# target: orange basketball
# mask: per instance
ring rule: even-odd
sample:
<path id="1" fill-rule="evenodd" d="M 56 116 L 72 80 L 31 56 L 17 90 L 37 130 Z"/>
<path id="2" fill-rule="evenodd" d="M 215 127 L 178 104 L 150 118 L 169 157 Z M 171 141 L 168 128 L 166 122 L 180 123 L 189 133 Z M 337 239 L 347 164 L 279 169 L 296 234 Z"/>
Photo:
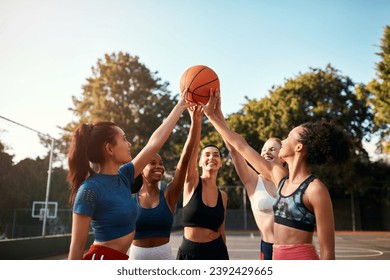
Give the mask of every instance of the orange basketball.
<path id="1" fill-rule="evenodd" d="M 182 75 L 180 81 L 180 91 L 183 92 L 188 87 L 187 101 L 196 103 L 200 102 L 204 104 L 208 102 L 210 94 L 210 88 L 214 91 L 220 88 L 219 78 L 215 72 L 210 68 L 206 66 L 202 65 L 196 65 L 188 68 Z"/>

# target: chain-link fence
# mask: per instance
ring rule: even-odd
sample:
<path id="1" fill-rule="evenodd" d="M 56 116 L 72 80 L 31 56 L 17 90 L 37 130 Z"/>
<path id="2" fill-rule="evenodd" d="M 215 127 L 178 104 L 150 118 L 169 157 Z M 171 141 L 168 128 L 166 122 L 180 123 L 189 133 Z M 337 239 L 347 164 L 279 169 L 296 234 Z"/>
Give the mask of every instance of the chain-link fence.
<path id="1" fill-rule="evenodd" d="M 43 215 L 37 216 L 33 211 L 37 212 L 37 209 L 33 210 L 33 208 L 16 208 L 14 211 L 12 224 L 2 224 L 2 239 L 9 238 L 15 238 L 32 237 L 46 235 L 66 234 L 71 233 L 72 215 L 72 209 L 57 209 L 56 214 L 53 218 L 52 214 L 47 216 L 46 221 L 47 222 L 43 233 Z M 247 201 L 245 189 L 241 186 L 230 186 L 221 188 L 228 193 L 228 206 L 226 218 L 226 230 L 256 230 L 256 226 L 250 206 L 248 201 Z M 174 216 L 173 230 L 181 229 L 183 227 L 182 216 L 182 203 L 180 200 L 175 211 Z M 229 207 L 229 201 L 234 201 L 234 208 Z M 236 204 L 240 202 L 240 206 Z"/>

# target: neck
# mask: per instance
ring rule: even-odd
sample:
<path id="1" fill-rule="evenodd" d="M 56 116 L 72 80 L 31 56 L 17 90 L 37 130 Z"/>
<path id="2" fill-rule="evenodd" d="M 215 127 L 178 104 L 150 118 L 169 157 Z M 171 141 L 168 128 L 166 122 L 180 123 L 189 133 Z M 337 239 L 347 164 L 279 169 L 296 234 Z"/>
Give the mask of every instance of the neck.
<path id="1" fill-rule="evenodd" d="M 155 182 L 151 183 L 147 181 L 144 181 L 141 190 L 140 188 L 140 193 L 143 192 L 150 194 L 156 193 L 159 192 L 158 183 L 159 182 Z"/>
<path id="2" fill-rule="evenodd" d="M 311 171 L 309 167 L 305 161 L 301 158 L 298 158 L 292 162 L 288 163 L 289 173 L 289 182 L 293 184 L 298 183 L 296 184 L 303 182 L 307 177 L 311 175 Z"/>
<path id="3" fill-rule="evenodd" d="M 101 164 L 97 173 L 103 174 L 114 175 L 118 174 L 118 172 L 120 165 L 115 164 L 111 164 L 107 163 L 108 164 Z"/>
<path id="4" fill-rule="evenodd" d="M 218 172 L 208 171 L 202 173 L 201 178 L 203 182 L 203 184 L 208 186 L 215 185 L 216 188 L 217 186 L 217 182 L 216 184 Z"/>

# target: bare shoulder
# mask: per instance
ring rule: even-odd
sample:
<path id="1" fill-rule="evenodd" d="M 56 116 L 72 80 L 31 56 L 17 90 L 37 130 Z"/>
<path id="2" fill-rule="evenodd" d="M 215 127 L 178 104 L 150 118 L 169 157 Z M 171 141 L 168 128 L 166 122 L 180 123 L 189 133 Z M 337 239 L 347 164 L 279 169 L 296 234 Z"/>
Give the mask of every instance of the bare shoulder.
<path id="1" fill-rule="evenodd" d="M 330 201 L 330 195 L 327 187 L 326 186 L 320 179 L 317 178 L 311 182 L 305 192 L 306 197 L 310 205 L 314 206 L 315 205 L 321 204 L 325 201 Z"/>
<path id="2" fill-rule="evenodd" d="M 312 192 L 314 194 L 318 194 L 324 192 L 328 192 L 328 190 L 326 186 L 319 178 L 315 178 L 309 185 L 307 189 L 308 192 Z"/>

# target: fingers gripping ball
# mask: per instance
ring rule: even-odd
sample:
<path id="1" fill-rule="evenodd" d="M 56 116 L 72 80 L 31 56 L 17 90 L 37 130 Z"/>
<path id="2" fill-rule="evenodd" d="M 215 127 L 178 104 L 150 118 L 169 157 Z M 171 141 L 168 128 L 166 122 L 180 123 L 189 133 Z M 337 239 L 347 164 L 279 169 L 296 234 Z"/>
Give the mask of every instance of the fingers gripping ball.
<path id="1" fill-rule="evenodd" d="M 183 92 L 188 87 L 187 101 L 196 103 L 200 102 L 204 104 L 208 102 L 210 94 L 210 87 L 214 92 L 217 88 L 219 90 L 220 86 L 219 79 L 216 73 L 210 68 L 206 66 L 202 65 L 196 65 L 188 68 L 182 75 L 180 81 L 180 91 Z"/>

